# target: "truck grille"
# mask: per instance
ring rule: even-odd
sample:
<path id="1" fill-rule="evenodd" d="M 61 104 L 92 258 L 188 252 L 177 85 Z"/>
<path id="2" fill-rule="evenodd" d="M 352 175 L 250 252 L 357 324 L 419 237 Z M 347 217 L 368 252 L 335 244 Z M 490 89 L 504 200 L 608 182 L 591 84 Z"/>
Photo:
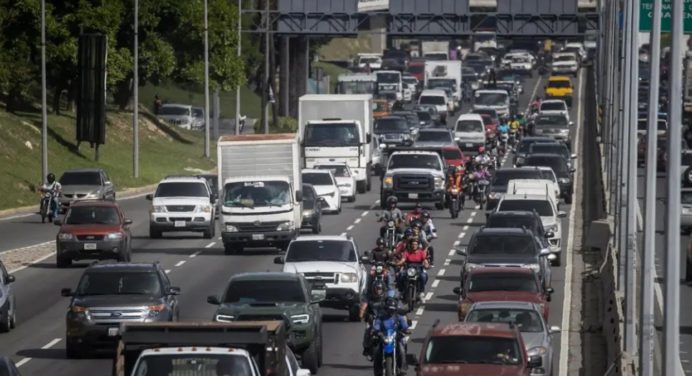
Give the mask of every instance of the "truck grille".
<path id="1" fill-rule="evenodd" d="M 237 228 L 239 232 L 271 232 L 275 231 L 280 224 L 285 222 L 279 221 L 272 222 L 265 222 L 243 223 L 226 223 L 233 226 Z"/>
<path id="2" fill-rule="evenodd" d="M 190 212 L 194 211 L 195 207 L 194 205 L 167 205 L 166 208 L 168 212 Z"/>
<path id="3" fill-rule="evenodd" d="M 315 281 L 326 283 L 336 283 L 337 276 L 335 273 L 315 272 L 308 272 L 303 274 L 307 281 L 311 283 Z"/>
<path id="4" fill-rule="evenodd" d="M 77 239 L 81 241 L 99 241 L 104 239 L 104 235 L 77 235 Z"/>
<path id="5" fill-rule="evenodd" d="M 137 308 L 125 308 L 121 309 L 115 308 L 103 308 L 89 309 L 89 314 L 93 322 L 97 324 L 119 323 L 125 321 L 135 321 L 139 322 L 144 321 L 148 314 L 148 310 L 144 307 L 139 307 Z"/>
<path id="6" fill-rule="evenodd" d="M 433 191 L 433 184 L 432 177 L 428 176 L 420 175 L 401 175 L 399 176 L 395 176 L 395 182 L 394 186 L 396 190 L 417 191 Z"/>

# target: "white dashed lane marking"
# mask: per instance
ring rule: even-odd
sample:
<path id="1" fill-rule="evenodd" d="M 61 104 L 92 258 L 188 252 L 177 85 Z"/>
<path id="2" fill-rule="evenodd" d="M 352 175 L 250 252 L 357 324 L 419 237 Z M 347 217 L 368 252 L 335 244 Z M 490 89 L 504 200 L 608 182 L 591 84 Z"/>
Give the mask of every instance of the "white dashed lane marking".
<path id="1" fill-rule="evenodd" d="M 194 253 L 190 255 L 189 254 L 189 258 L 194 258 L 200 254 L 201 254 L 201 251 L 198 251 Z M 209 248 L 208 246 L 207 248 Z"/>
<path id="2" fill-rule="evenodd" d="M 361 215 L 361 217 L 364 217 L 368 215 L 369 211 L 364 211 Z"/>
<path id="3" fill-rule="evenodd" d="M 424 307 L 419 307 L 414 315 L 419 316 L 423 315 L 424 311 Z"/>
<path id="4" fill-rule="evenodd" d="M 165 272 L 167 274 L 169 274 L 171 270 L 170 269 L 166 269 Z"/>
<path id="5" fill-rule="evenodd" d="M 453 249 L 451 249 L 449 253 L 449 256 L 453 256 L 454 255 L 456 251 Z"/>
<path id="6" fill-rule="evenodd" d="M 437 279 L 433 281 L 432 286 L 433 289 L 437 288 L 440 282 L 440 281 L 441 280 Z"/>
<path id="7" fill-rule="evenodd" d="M 210 248 L 213 247 L 216 243 L 217 242 L 212 242 L 208 244 L 204 247 L 206 248 Z"/>
<path id="8" fill-rule="evenodd" d="M 347 228 L 347 231 L 351 231 L 354 227 L 353 225 L 349 225 Z"/>
<path id="9" fill-rule="evenodd" d="M 357 218 L 354 222 L 356 224 L 360 223 L 361 222 L 361 218 Z"/>
<path id="10" fill-rule="evenodd" d="M 464 225 L 462 229 L 465 231 L 469 229 L 469 226 L 468 225 Z"/>
<path id="11" fill-rule="evenodd" d="M 443 268 L 439 270 L 437 274 L 437 276 L 443 276 L 445 273 L 445 269 Z"/>

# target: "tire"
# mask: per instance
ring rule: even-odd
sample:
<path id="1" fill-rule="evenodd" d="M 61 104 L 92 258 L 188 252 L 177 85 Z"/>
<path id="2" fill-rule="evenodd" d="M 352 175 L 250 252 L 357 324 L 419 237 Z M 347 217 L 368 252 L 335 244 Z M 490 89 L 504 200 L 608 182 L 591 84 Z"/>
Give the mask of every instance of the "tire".
<path id="1" fill-rule="evenodd" d="M 162 236 L 162 232 L 150 226 L 149 231 L 149 237 L 152 239 L 160 239 Z"/>
<path id="2" fill-rule="evenodd" d="M 313 234 L 317 234 L 321 233 L 321 224 L 319 221 L 316 225 L 312 226 L 312 232 Z"/>
<path id="3" fill-rule="evenodd" d="M 360 307 L 357 305 L 353 305 L 349 307 L 348 311 L 348 315 L 349 321 L 354 322 L 360 321 L 359 315 Z"/>
<path id="4" fill-rule="evenodd" d="M 317 348 L 318 356 L 318 367 L 322 367 L 323 363 L 323 339 L 321 325 L 320 327 L 318 339 L 318 344 Z"/>
<path id="5" fill-rule="evenodd" d="M 59 257 L 56 257 L 56 266 L 59 268 L 65 268 L 71 266 L 72 262 L 72 260 Z"/>
<path id="6" fill-rule="evenodd" d="M 556 258 L 552 263 L 553 266 L 561 266 L 561 253 L 555 253 L 553 254 L 557 257 Z"/>
<path id="7" fill-rule="evenodd" d="M 568 204 L 572 204 L 572 194 L 570 193 L 565 196 L 565 203 Z"/>
<path id="8" fill-rule="evenodd" d="M 407 296 L 408 311 L 411 312 L 414 310 L 416 301 L 416 293 L 415 289 L 409 286 L 407 289 L 406 298 Z"/>
<path id="9" fill-rule="evenodd" d="M 203 237 L 206 239 L 211 239 L 214 237 L 215 231 L 215 225 L 212 221 L 209 228 L 203 231 Z"/>
<path id="10" fill-rule="evenodd" d="M 13 309 L 11 317 L 10 328 L 12 329 L 16 328 L 17 323 L 16 314 L 16 305 L 13 305 Z"/>
<path id="11" fill-rule="evenodd" d="M 367 180 L 364 182 L 357 182 L 357 192 L 361 194 L 362 194 L 366 193 L 367 189 Z"/>
<path id="12" fill-rule="evenodd" d="M 313 340 L 309 347 L 303 352 L 301 362 L 303 367 L 309 369 L 311 374 L 317 374 L 319 367 L 319 356 L 316 341 Z"/>
<path id="13" fill-rule="evenodd" d="M 384 366 L 385 370 L 384 375 L 387 376 L 396 376 L 396 373 L 394 369 L 393 358 L 389 356 L 387 356 L 384 361 Z"/>
<path id="14" fill-rule="evenodd" d="M 12 327 L 12 322 L 11 316 L 9 310 L 9 300 L 8 302 L 8 307 L 6 312 L 5 313 L 0 315 L 1 316 L 0 327 L 0 332 L 9 332 Z"/>
<path id="15" fill-rule="evenodd" d="M 356 197 L 354 196 L 350 196 L 352 197 L 347 197 L 347 202 L 351 203 L 356 201 Z"/>

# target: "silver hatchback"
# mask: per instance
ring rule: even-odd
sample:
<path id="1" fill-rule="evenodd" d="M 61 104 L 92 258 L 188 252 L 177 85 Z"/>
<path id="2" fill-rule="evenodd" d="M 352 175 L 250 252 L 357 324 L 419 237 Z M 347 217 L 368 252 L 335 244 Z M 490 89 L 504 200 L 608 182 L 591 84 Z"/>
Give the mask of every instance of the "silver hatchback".
<path id="1" fill-rule="evenodd" d="M 65 171 L 59 180 L 62 187 L 62 193 L 60 199 L 62 212 L 65 212 L 72 202 L 85 199 L 90 200 L 106 200 L 115 201 L 116 196 L 115 187 L 105 171 L 102 169 L 74 169 Z"/>

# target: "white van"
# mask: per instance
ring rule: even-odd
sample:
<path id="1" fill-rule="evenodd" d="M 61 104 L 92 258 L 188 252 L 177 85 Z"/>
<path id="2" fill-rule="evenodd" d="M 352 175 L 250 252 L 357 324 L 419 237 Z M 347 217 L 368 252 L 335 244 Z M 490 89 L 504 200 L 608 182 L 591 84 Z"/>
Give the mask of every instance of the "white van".
<path id="1" fill-rule="evenodd" d="M 446 93 L 442 90 L 424 90 L 419 97 L 418 104 L 421 105 L 434 105 L 439 113 L 442 122 L 446 122 L 448 112 L 451 112 L 450 108 L 451 104 L 448 100 Z"/>
<path id="2" fill-rule="evenodd" d="M 454 132 L 455 141 L 456 141 L 460 149 L 465 152 L 477 152 L 480 147 L 485 145 L 487 141 L 483 119 L 480 114 L 469 113 L 460 115 L 455 125 Z"/>

